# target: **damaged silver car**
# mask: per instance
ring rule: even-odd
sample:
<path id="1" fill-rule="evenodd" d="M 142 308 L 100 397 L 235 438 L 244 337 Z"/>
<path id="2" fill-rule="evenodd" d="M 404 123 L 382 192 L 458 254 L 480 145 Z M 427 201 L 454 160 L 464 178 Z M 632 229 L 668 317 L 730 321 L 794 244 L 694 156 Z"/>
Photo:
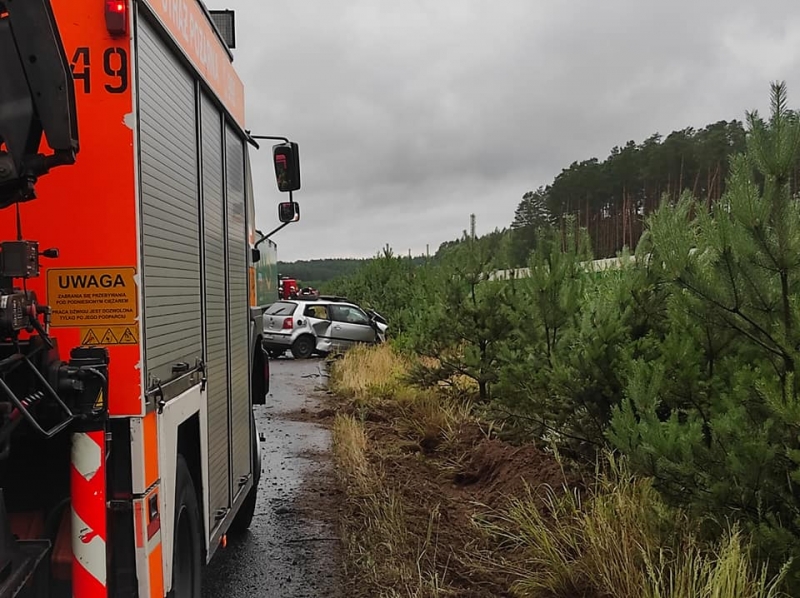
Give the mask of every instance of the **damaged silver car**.
<path id="1" fill-rule="evenodd" d="M 373 344 L 385 342 L 388 328 L 388 321 L 374 310 L 365 310 L 344 298 L 325 296 L 319 298 L 283 300 L 274 303 L 267 308 L 263 316 L 263 347 L 273 359 L 289 350 L 296 359 L 305 359 L 315 354 L 326 355 L 332 352 L 341 352 L 358 343 Z"/>

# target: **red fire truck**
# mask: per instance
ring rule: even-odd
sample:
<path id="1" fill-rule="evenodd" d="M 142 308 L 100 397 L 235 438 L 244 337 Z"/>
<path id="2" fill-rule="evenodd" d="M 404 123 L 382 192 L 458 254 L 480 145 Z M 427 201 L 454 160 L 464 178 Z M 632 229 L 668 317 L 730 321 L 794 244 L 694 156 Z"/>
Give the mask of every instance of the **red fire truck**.
<path id="1" fill-rule="evenodd" d="M 281 277 L 279 282 L 278 291 L 278 295 L 279 299 L 292 299 L 297 298 L 299 292 L 297 280 L 289 277 Z"/>
<path id="2" fill-rule="evenodd" d="M 251 314 L 256 312 L 254 202 L 247 146 L 256 144 L 244 127 L 244 92 L 222 30 L 200 0 L 0 0 L 0 477 L 0 596 L 149 597 L 200 597 L 201 569 L 225 543 L 227 534 L 247 528 L 252 520 L 261 467 L 252 405 L 265 402 L 269 365 L 258 341 L 260 325 Z M 280 191 L 299 190 L 298 146 L 287 141 L 272 148 Z"/>

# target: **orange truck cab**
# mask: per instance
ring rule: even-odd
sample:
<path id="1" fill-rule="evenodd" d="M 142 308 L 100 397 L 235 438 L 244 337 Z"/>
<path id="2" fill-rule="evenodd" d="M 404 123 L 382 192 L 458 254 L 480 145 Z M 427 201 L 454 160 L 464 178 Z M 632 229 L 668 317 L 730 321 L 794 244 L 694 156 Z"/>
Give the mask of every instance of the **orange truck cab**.
<path id="1" fill-rule="evenodd" d="M 201 569 L 224 546 L 227 534 L 246 530 L 253 516 L 261 466 L 252 405 L 265 403 L 269 364 L 261 348 L 255 270 L 259 257 L 249 151 L 258 144 L 245 128 L 245 89 L 232 64 L 232 11 L 209 12 L 200 0 L 0 0 L 0 572 L 0 596 L 149 597 L 200 597 Z M 279 191 L 291 193 L 300 188 L 296 144 L 286 141 L 272 147 Z"/>

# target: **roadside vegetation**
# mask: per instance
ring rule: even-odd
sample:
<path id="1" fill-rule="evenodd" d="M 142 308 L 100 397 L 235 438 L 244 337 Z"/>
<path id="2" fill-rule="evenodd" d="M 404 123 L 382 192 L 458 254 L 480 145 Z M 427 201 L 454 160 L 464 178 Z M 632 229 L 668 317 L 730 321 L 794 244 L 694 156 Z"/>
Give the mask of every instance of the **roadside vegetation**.
<path id="1" fill-rule="evenodd" d="M 525 233 L 533 242 L 527 261 L 531 276 L 511 281 L 488 281 L 488 274 L 505 263 L 503 238 L 465 239 L 423 264 L 393 256 L 391 249 L 323 289 L 345 295 L 388 316 L 393 337 L 389 346 L 351 351 L 331 366 L 331 388 L 341 399 L 333 430 L 339 474 L 348 499 L 343 525 L 352 577 L 370 596 L 690 597 L 800 596 L 800 400 L 796 370 L 800 361 L 800 209 L 795 192 L 800 154 L 800 117 L 788 107 L 785 85 L 774 84 L 770 116 L 748 113 L 743 135 L 721 169 L 726 178 L 702 197 L 685 181 L 680 193 L 667 193 L 658 207 L 641 216 L 635 251 L 621 250 L 621 267 L 598 274 L 580 265 L 593 257 L 597 242 L 579 220 L 546 211 L 553 197 L 539 203 L 541 220 Z"/>

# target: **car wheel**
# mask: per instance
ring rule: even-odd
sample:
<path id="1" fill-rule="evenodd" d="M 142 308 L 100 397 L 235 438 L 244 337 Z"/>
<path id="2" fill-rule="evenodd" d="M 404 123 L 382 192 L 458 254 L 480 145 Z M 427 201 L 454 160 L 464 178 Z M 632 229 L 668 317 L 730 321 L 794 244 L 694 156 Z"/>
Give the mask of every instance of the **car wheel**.
<path id="1" fill-rule="evenodd" d="M 187 464 L 183 456 L 179 454 L 177 459 L 175 501 L 172 582 L 172 595 L 176 598 L 200 598 L 201 594 L 202 542 L 200 511 L 194 486 Z"/>
<path id="2" fill-rule="evenodd" d="M 315 345 L 313 338 L 309 336 L 302 336 L 296 339 L 291 348 L 292 355 L 296 359 L 307 359 L 314 353 Z"/>

